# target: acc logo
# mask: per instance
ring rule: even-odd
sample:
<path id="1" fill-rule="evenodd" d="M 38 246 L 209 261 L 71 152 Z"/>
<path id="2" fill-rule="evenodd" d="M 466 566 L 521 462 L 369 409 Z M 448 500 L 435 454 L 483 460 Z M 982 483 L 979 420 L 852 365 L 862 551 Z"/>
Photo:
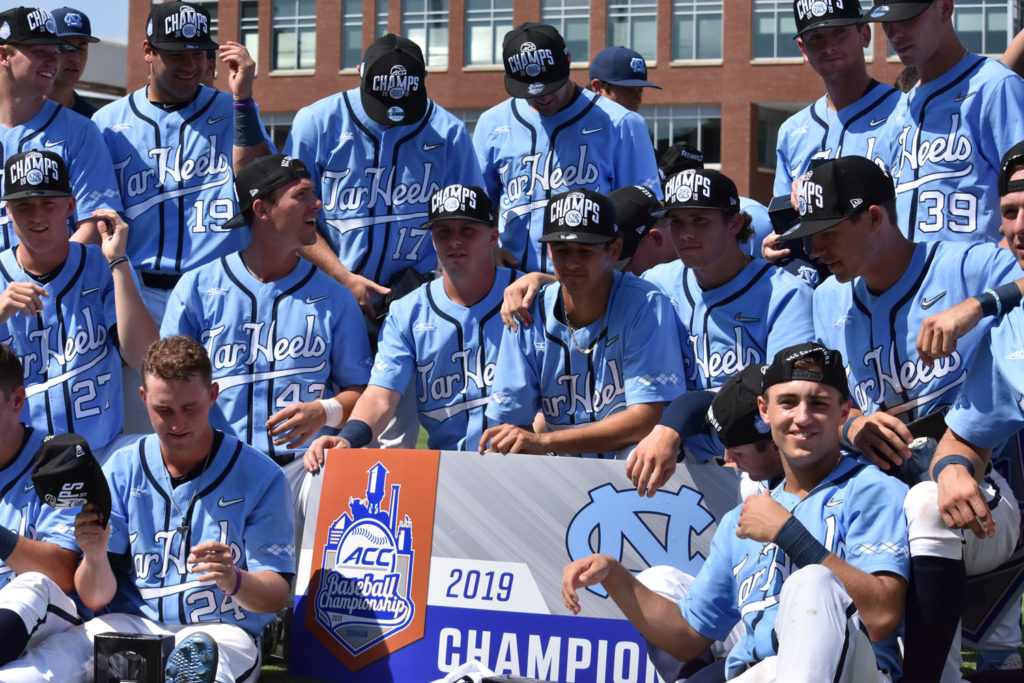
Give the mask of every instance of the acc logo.
<path id="1" fill-rule="evenodd" d="M 624 547 L 630 546 L 647 566 L 670 565 L 692 575 L 696 574 L 704 559 L 700 553 L 691 551 L 691 534 L 702 534 L 714 522 L 714 518 L 702 504 L 703 494 L 683 485 L 676 494 L 660 489 L 653 498 L 640 497 L 633 488 L 618 491 L 612 484 L 608 483 L 589 491 L 591 501 L 577 512 L 567 529 L 566 546 L 571 559 L 576 560 L 597 552 L 608 554 L 622 561 Z M 656 534 L 641 516 L 645 513 L 690 523 L 663 525 L 664 531 Z M 597 585 L 587 589 L 603 598 L 608 594 L 603 587 Z M 598 547 L 593 548 L 590 541 L 597 530 Z"/>
<path id="2" fill-rule="evenodd" d="M 408 518 L 399 523 L 397 505 L 399 484 L 393 487 L 391 510 L 381 508 L 388 471 L 379 461 L 370 469 L 365 499 L 350 499 L 349 509 L 331 524 L 321 560 L 322 580 L 312 599 L 317 622 L 351 654 L 356 655 L 406 628 L 412 621 L 415 609 L 410 594 L 413 567 L 412 524 Z"/>

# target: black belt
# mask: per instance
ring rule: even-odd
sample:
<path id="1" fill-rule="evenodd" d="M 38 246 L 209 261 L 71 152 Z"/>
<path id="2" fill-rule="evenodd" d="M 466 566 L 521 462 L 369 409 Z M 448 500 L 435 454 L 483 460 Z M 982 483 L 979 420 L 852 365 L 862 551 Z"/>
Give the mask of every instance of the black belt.
<path id="1" fill-rule="evenodd" d="M 140 271 L 140 278 L 144 286 L 151 288 L 167 290 L 173 289 L 181 277 L 181 274 L 175 273 L 167 273 Z"/>

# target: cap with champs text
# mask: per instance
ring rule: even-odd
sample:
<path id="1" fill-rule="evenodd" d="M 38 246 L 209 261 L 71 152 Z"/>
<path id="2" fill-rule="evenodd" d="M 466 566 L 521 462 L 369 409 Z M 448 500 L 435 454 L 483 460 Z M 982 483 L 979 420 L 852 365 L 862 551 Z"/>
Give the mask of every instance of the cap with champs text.
<path id="1" fill-rule="evenodd" d="M 105 526 L 111 512 L 111 496 L 108 483 L 86 440 L 73 432 L 59 435 L 49 435 L 45 437 L 35 455 L 31 478 L 38 496 L 46 504 L 56 508 L 76 508 L 91 502 L 97 506 L 101 526 Z"/>
<path id="2" fill-rule="evenodd" d="M 558 90 L 568 81 L 570 74 L 569 56 L 564 40 L 555 27 L 543 23 L 525 22 L 506 34 L 503 41 L 503 59 L 506 91 L 514 98 L 528 98 L 546 95 Z"/>
<path id="3" fill-rule="evenodd" d="M 865 20 L 858 0 L 794 0 L 793 9 L 797 31 L 794 37 L 800 37 L 806 32 L 814 29 L 846 26 L 861 23 Z"/>
<path id="4" fill-rule="evenodd" d="M 814 166 L 801 177 L 797 185 L 797 208 L 801 222 L 781 236 L 785 239 L 803 238 L 828 229 L 852 217 L 873 205 L 882 205 L 894 198 L 895 189 L 890 175 L 869 159 L 859 156 L 847 156 L 823 161 Z"/>
<path id="5" fill-rule="evenodd" d="M 663 215 L 669 211 L 677 209 L 707 209 L 734 212 L 739 211 L 739 197 L 735 183 L 727 176 L 715 170 L 699 168 L 686 170 L 669 177 L 664 185 L 664 199 L 661 211 L 656 215 Z"/>
<path id="6" fill-rule="evenodd" d="M 425 84 L 426 72 L 424 59 L 420 47 L 413 41 L 395 34 L 388 34 L 373 42 L 365 51 L 361 69 L 362 78 L 360 92 L 362 105 L 371 119 L 383 126 L 409 125 L 420 121 L 426 112 L 428 102 Z"/>
<path id="7" fill-rule="evenodd" d="M 768 366 L 760 364 L 750 364 L 727 380 L 716 393 L 705 417 L 705 421 L 714 431 L 725 448 L 733 448 L 754 443 L 766 438 L 770 438 L 770 429 L 760 416 L 757 399 L 762 393 L 763 375 Z"/>
<path id="8" fill-rule="evenodd" d="M 934 0 L 877 0 L 867 14 L 868 21 L 887 22 L 897 22 L 915 18 L 933 4 Z"/>
<path id="9" fill-rule="evenodd" d="M 608 197 L 589 189 L 579 189 L 557 195 L 550 200 L 546 208 L 543 232 L 539 242 L 572 242 L 584 244 L 601 244 L 611 242 L 620 236 L 614 206 Z"/>
<path id="10" fill-rule="evenodd" d="M 454 184 L 435 191 L 430 197 L 428 219 L 421 227 L 428 229 L 436 222 L 447 220 L 463 220 L 495 225 L 494 207 L 484 190 L 477 186 Z"/>
<path id="11" fill-rule="evenodd" d="M 770 387 L 785 382 L 800 380 L 817 382 L 835 388 L 845 400 L 849 395 L 849 388 L 841 352 L 827 348 L 815 342 L 806 342 L 785 348 L 776 353 L 771 364 L 764 370 L 762 385 L 762 394 Z M 815 370 L 797 367 L 797 363 L 804 358 L 815 361 L 820 370 Z"/>
<path id="12" fill-rule="evenodd" d="M 282 154 L 264 156 L 250 162 L 241 168 L 235 179 L 236 192 L 238 197 L 239 213 L 224 224 L 223 229 L 240 227 L 246 224 L 245 213 L 251 209 L 255 200 L 266 197 L 275 190 L 294 181 L 311 177 L 306 166 L 300 159 Z"/>
<path id="13" fill-rule="evenodd" d="M 204 7 L 184 2 L 166 2 L 153 4 L 146 25 L 146 39 L 152 47 L 170 52 L 202 51 L 217 49 L 218 44 L 210 38 L 211 22 L 210 14 Z"/>
<path id="14" fill-rule="evenodd" d="M 0 44 L 23 45 L 62 45 L 66 42 L 58 36 L 56 22 L 50 11 L 40 8 L 17 7 L 0 12 Z"/>
<path id="15" fill-rule="evenodd" d="M 7 201 L 36 197 L 61 197 L 72 196 L 72 192 L 68 170 L 62 158 L 56 153 L 43 150 L 33 150 L 12 155 L 5 163 L 3 181 L 4 194 L 0 199 Z"/>
<path id="16" fill-rule="evenodd" d="M 626 47 L 618 46 L 611 46 L 603 49 L 592 59 L 589 75 L 590 79 L 597 79 L 612 85 L 627 87 L 649 87 L 661 89 L 661 87 L 649 82 L 646 61 L 640 53 Z"/>

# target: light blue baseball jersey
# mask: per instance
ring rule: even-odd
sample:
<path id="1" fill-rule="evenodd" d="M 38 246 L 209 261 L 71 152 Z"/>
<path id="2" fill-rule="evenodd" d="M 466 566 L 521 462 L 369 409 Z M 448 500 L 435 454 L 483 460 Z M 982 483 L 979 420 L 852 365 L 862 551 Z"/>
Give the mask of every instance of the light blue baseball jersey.
<path id="1" fill-rule="evenodd" d="M 734 677 L 749 664 L 777 654 L 776 619 L 782 585 L 795 568 L 787 556 L 774 544 L 739 538 L 736 533 L 742 503 L 725 515 L 714 535 L 710 552 L 685 598 L 679 602 L 683 616 L 694 629 L 707 638 L 721 641 L 739 620 L 746 625 L 746 633 L 728 655 L 726 665 L 727 677 Z M 843 457 L 835 470 L 803 499 L 784 490 L 784 482 L 772 489 L 771 496 L 795 516 L 811 534 L 831 552 L 858 570 L 868 573 L 888 572 L 907 579 L 909 575 L 909 544 L 902 504 L 908 486 L 873 467 Z M 895 632 L 884 641 L 872 643 L 878 667 L 895 675 L 901 670 L 901 658 Z"/>
<path id="2" fill-rule="evenodd" d="M 38 113 L 24 124 L 10 128 L 0 125 L 0 163 L 4 164 L 14 154 L 34 150 L 58 153 L 67 165 L 72 189 L 77 201 L 73 221 L 77 222 L 90 218 L 93 210 L 103 208 L 121 211 L 122 205 L 116 184 L 111 158 L 97 127 L 88 119 L 47 99 Z M 0 201 L 0 249 L 8 249 L 18 241 L 8 217 L 6 203 Z M 2 195 L 3 180 L 0 176 L 0 195 Z"/>
<path id="3" fill-rule="evenodd" d="M 82 436 L 95 452 L 122 431 L 123 417 L 121 359 L 117 349 L 116 316 L 113 281 L 109 266 L 99 247 L 71 242 L 67 259 L 56 276 L 46 283 L 38 282 L 23 270 L 16 260 L 16 247 L 0 253 L 0 292 L 13 281 L 38 283 L 46 292 L 41 313 L 31 317 L 16 312 L 0 328 L 0 341 L 11 347 L 23 364 L 27 399 L 22 414 L 22 420 L 50 434 L 73 432 Z"/>
<path id="4" fill-rule="evenodd" d="M 473 140 L 487 192 L 494 202 L 498 213 L 501 245 L 519 259 L 519 267 L 525 271 L 552 271 L 546 249 L 537 241 L 542 234 L 545 208 L 549 199 L 556 194 L 576 189 L 589 189 L 605 194 L 628 185 L 640 185 L 651 189 L 660 200 L 662 196 L 658 170 L 648 130 L 642 117 L 595 93 L 577 88 L 577 96 L 565 109 L 550 116 L 542 116 L 521 99 L 511 98 L 485 111 L 477 123 Z"/>
<path id="5" fill-rule="evenodd" d="M 0 469 L 0 525 L 24 537 L 54 544 L 62 548 L 80 552 L 74 537 L 74 519 L 77 513 L 77 509 L 57 509 L 43 503 L 35 490 L 30 476 L 35 463 L 35 455 L 46 432 L 24 425 L 24 434 L 18 450 L 10 461 Z M 0 587 L 5 585 L 17 574 L 8 566 L 0 560 Z"/>
<path id="6" fill-rule="evenodd" d="M 402 393 L 415 380 L 419 420 L 428 433 L 428 445 L 430 449 L 476 451 L 482 432 L 490 425 L 484 413 L 496 371 L 498 350 L 504 328 L 500 315 L 504 290 L 522 273 L 506 268 L 497 268 L 492 288 L 481 300 L 468 307 L 453 302 L 445 292 L 442 278 L 435 279 L 393 303 L 380 334 L 377 352 L 369 383 Z"/>
<path id="7" fill-rule="evenodd" d="M 814 327 L 817 340 L 827 347 L 841 351 L 848 370 L 849 385 L 856 406 L 866 413 L 883 410 L 908 422 L 946 407 L 954 401 L 956 389 L 965 379 L 978 345 L 991 324 L 991 319 L 985 320 L 957 341 L 957 350 L 949 357 L 937 360 L 930 368 L 919 359 L 916 342 L 923 320 L 987 289 L 1023 276 L 1010 251 L 986 243 L 935 242 L 918 244 L 906 271 L 894 285 L 878 296 L 871 294 L 861 278 L 842 284 L 833 277 L 827 278 L 814 292 Z"/>
<path id="8" fill-rule="evenodd" d="M 593 423 L 635 404 L 671 401 L 685 389 L 681 344 L 669 300 L 656 288 L 632 275 L 615 272 L 605 315 L 575 332 L 575 344 L 565 323 L 560 285 L 556 282 L 541 289 L 531 307 L 533 325 L 503 332 L 489 404 L 485 416 L 496 424 L 532 425 L 536 413 L 542 412 L 548 424 L 561 427 Z M 613 453 L 584 455 L 614 458 Z M 577 344 L 585 350 L 592 348 L 590 355 L 580 351 Z"/>
<path id="9" fill-rule="evenodd" d="M 770 217 L 767 207 L 755 200 L 744 196 L 739 196 L 739 210 L 746 213 L 752 218 L 750 226 L 754 233 L 746 243 L 740 243 L 741 250 L 745 253 L 752 256 L 761 256 L 761 245 L 765 237 L 773 231 Z"/>
<path id="10" fill-rule="evenodd" d="M 887 161 L 896 186 L 899 225 L 912 240 L 999 241 L 1000 214 L 997 180 L 1001 158 L 1010 147 L 1024 139 L 1024 117 L 1020 116 L 1020 106 L 1024 99 L 1024 80 L 998 61 L 968 53 L 954 67 L 938 78 L 903 95 L 884 127 L 889 140 L 880 140 L 878 149 L 891 150 Z"/>
<path id="11" fill-rule="evenodd" d="M 190 547 L 206 542 L 222 542 L 230 547 L 236 566 L 249 572 L 274 571 L 290 577 L 296 571 L 292 501 L 282 469 L 269 458 L 231 436 L 216 431 L 208 467 L 196 477 L 172 488 L 156 434 L 147 436 L 131 446 L 115 451 L 102 468 L 111 488 L 112 506 L 108 552 L 127 557 L 131 575 L 118 577 L 118 589 L 110 605 L 111 611 L 137 614 L 168 624 L 231 623 L 258 637 L 275 614 L 247 611 L 212 583 L 199 583 L 187 563 Z"/>
<path id="12" fill-rule="evenodd" d="M 679 319 L 687 331 L 686 375 L 688 389 L 704 389 L 719 386 L 749 363 L 768 363 L 777 351 L 792 345 L 812 340 L 814 335 L 811 319 L 812 289 L 803 281 L 755 256 L 730 282 L 706 291 L 700 287 L 692 270 L 678 260 L 658 266 L 644 273 L 643 278 L 655 285 L 669 297 Z"/>
<path id="13" fill-rule="evenodd" d="M 312 175 L 323 203 L 324 236 L 349 270 L 386 285 L 396 273 L 409 266 L 423 273 L 435 268 L 437 261 L 428 230 L 421 227 L 427 219 L 429 198 L 435 191 L 452 184 L 483 185 L 474 159 L 472 143 L 464 124 L 449 112 L 430 100 L 423 119 L 410 125 L 384 126 L 371 119 L 362 106 L 359 87 L 320 100 L 298 111 L 283 152 L 303 160 Z"/>
<path id="14" fill-rule="evenodd" d="M 171 293 L 161 327 L 161 337 L 179 334 L 194 338 L 206 348 L 213 364 L 213 377 L 221 389 L 210 415 L 211 424 L 275 458 L 298 451 L 274 445 L 264 425 L 269 417 L 291 404 L 329 398 L 337 394 L 336 387 L 365 385 L 369 377 L 371 357 L 362 314 L 351 292 L 304 259 L 284 278 L 266 284 L 254 278 L 237 252 L 185 274 Z M 325 427 L 318 434 L 335 433 Z"/>
<path id="15" fill-rule="evenodd" d="M 196 98 L 181 109 L 167 111 L 149 102 L 145 86 L 101 108 L 93 117 L 109 148 L 126 217 L 132 228 L 129 234 L 127 254 L 135 268 L 153 272 L 178 274 L 245 247 L 249 231 L 239 228 L 225 230 L 222 225 L 237 213 L 233 169 L 233 96 L 201 85 Z"/>
<path id="16" fill-rule="evenodd" d="M 777 137 L 777 163 L 773 192 L 774 196 L 791 194 L 793 181 L 806 171 L 812 159 L 831 159 L 843 156 L 863 156 L 884 165 L 889 160 L 889 150 L 878 145 L 885 123 L 899 100 L 900 92 L 891 86 L 872 79 L 868 87 L 859 99 L 838 111 L 830 109 L 827 94 L 787 119 L 779 129 Z"/>

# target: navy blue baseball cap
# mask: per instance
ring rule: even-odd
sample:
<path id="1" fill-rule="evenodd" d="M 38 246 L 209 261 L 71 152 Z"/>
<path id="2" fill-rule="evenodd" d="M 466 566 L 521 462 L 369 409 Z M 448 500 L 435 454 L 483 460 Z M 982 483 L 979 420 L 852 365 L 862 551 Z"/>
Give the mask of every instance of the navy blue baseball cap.
<path id="1" fill-rule="evenodd" d="M 593 59 L 590 69 L 590 79 L 598 79 L 612 85 L 631 87 L 649 87 L 661 89 L 661 87 L 652 83 L 647 80 L 647 67 L 646 62 L 641 54 L 628 48 L 619 46 L 613 46 L 601 50 Z"/>
<path id="2" fill-rule="evenodd" d="M 911 19 L 922 13 L 932 5 L 935 0 L 876 0 L 867 15 L 868 21 L 884 22 L 897 22 Z"/>
<path id="3" fill-rule="evenodd" d="M 99 38 L 93 36 L 91 30 L 91 24 L 87 15 L 79 10 L 69 7 L 60 7 L 52 11 L 56 24 L 57 35 L 62 38 L 77 37 L 85 38 L 88 42 L 93 43 L 99 42 Z"/>

